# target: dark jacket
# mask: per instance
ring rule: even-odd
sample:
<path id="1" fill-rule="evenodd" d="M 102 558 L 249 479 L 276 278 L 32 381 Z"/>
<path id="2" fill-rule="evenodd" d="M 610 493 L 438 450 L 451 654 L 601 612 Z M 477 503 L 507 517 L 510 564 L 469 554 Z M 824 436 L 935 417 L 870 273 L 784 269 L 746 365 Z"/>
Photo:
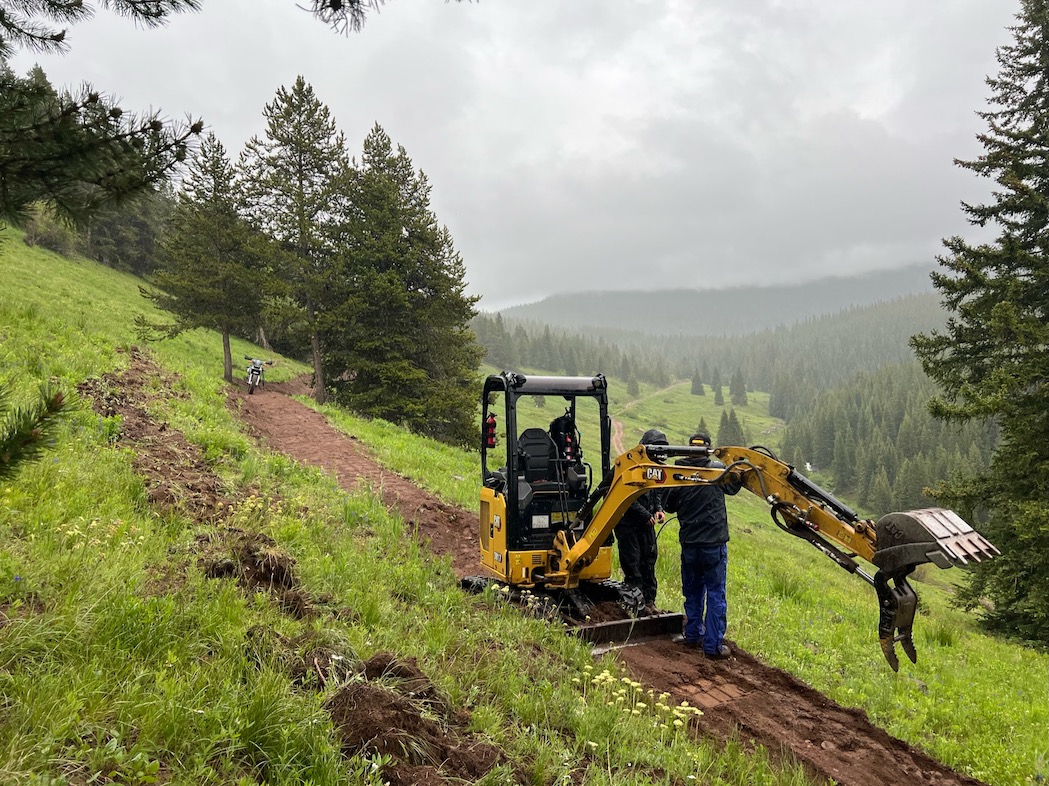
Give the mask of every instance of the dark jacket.
<path id="1" fill-rule="evenodd" d="M 716 485 L 699 485 L 687 487 L 677 487 L 670 490 L 665 501 L 665 510 L 678 513 L 680 544 L 685 545 L 714 546 L 729 542 L 729 535 L 725 495 L 736 495 L 742 486 L 741 482 Z M 725 465 L 718 460 L 707 457 L 699 459 L 681 459 L 679 465 L 724 469 Z"/>
<path id="2" fill-rule="evenodd" d="M 651 526 L 649 522 L 657 512 L 665 510 L 662 501 L 663 492 L 655 490 L 647 492 L 633 502 L 623 515 L 616 527 L 630 527 Z"/>
<path id="3" fill-rule="evenodd" d="M 650 526 L 649 521 L 654 517 L 656 513 L 664 510 L 663 503 L 665 492 L 661 490 L 651 490 L 635 500 L 623 515 L 616 527 L 633 527 Z M 657 429 L 650 429 L 641 437 L 641 444 L 647 445 L 656 444 L 668 444 L 665 434 Z"/>

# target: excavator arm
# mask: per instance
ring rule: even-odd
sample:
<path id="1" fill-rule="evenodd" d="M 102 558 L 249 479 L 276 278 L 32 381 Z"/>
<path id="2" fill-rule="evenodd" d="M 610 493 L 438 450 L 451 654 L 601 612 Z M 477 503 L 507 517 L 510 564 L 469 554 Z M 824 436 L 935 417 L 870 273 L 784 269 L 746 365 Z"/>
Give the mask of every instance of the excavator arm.
<path id="1" fill-rule="evenodd" d="M 907 578 L 917 565 L 930 562 L 941 568 L 963 566 L 999 555 L 1000 551 L 952 511 L 937 508 L 889 514 L 876 521 L 861 518 L 842 502 L 763 448 L 719 447 L 712 452 L 726 467 L 719 468 L 664 464 L 671 457 L 707 455 L 707 448 L 688 446 L 638 446 L 616 458 L 612 469 L 577 514 L 573 525 L 556 533 L 544 582 L 547 588 L 570 590 L 578 586 L 580 572 L 595 559 L 600 548 L 631 503 L 646 491 L 741 481 L 744 488 L 766 500 L 775 524 L 789 534 L 800 537 L 843 568 L 873 585 L 879 601 L 879 640 L 884 656 L 895 671 L 899 665 L 894 645 L 899 642 L 912 663 L 917 661 L 911 632 L 918 599 Z M 865 570 L 859 558 L 877 567 L 873 576 Z"/>

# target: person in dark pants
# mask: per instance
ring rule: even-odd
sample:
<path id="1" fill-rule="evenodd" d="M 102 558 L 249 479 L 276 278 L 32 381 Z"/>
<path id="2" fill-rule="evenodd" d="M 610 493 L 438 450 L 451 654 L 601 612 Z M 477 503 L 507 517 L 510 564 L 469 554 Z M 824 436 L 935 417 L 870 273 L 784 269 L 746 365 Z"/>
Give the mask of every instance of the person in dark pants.
<path id="1" fill-rule="evenodd" d="M 615 535 L 618 545 L 620 563 L 624 576 L 624 582 L 640 589 L 644 597 L 645 613 L 649 615 L 657 613 L 656 601 L 658 586 L 655 569 L 658 555 L 656 524 L 664 522 L 665 516 L 662 501 L 662 491 L 648 491 L 632 503 L 615 527 Z M 650 429 L 640 438 L 643 445 L 668 444 L 666 434 L 656 429 Z"/>
<path id="2" fill-rule="evenodd" d="M 742 486 L 741 478 L 724 483 L 674 488 L 668 493 L 665 505 L 667 512 L 678 512 L 682 583 L 686 621 L 683 634 L 674 640 L 690 647 L 702 649 L 708 658 L 722 659 L 731 656 L 730 648 L 723 643 L 727 625 L 727 597 L 726 593 L 728 525 L 725 495 L 736 495 Z M 724 464 L 708 455 L 690 456 L 678 460 L 678 465 L 724 469 Z M 711 448 L 709 434 L 697 433 L 690 438 L 690 446 Z"/>

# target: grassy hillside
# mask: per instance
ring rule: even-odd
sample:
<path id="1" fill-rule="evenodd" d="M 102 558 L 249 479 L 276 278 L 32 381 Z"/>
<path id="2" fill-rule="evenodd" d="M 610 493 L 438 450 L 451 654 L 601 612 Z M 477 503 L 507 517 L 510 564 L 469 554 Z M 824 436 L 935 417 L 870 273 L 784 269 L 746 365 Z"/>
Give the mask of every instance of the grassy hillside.
<path id="1" fill-rule="evenodd" d="M 615 783 L 802 784 L 801 771 L 731 745 L 723 749 L 689 739 L 653 707 L 632 716 L 581 690 L 603 666 L 616 671 L 612 655 L 595 666 L 583 644 L 486 596 L 464 596 L 446 564 L 416 549 L 401 522 L 367 492 L 346 496 L 329 477 L 257 448 L 225 405 L 219 338 L 202 330 L 149 348 L 166 373 L 149 381 L 149 416 L 185 436 L 229 504 L 206 515 L 159 508 L 149 496 L 134 454 L 116 438 L 127 424 L 82 405 L 70 414 L 49 454 L 0 487 L 0 783 L 379 784 L 388 758 L 354 753 L 330 710 L 342 691 L 365 681 L 363 664 L 383 652 L 412 659 L 433 684 L 434 696 L 414 700 L 421 717 L 456 728 L 463 737 L 500 747 L 508 758 L 480 783 L 509 783 L 515 772 L 528 783 Z M 1047 658 L 979 635 L 969 617 L 947 608 L 948 585 L 922 583 L 924 607 L 916 638 L 922 661 L 895 676 L 882 662 L 876 645 L 874 593 L 808 548 L 773 529 L 760 499 L 734 500 L 730 587 L 730 636 L 741 646 L 792 672 L 951 765 L 997 786 L 1025 783 L 1044 770 Z M 150 313 L 134 279 L 86 262 L 71 262 L 22 244 L 9 230 L 0 249 L 0 378 L 21 397 L 39 380 L 52 379 L 68 390 L 126 366 L 135 313 Z M 389 465 L 466 508 L 475 505 L 477 458 L 374 422 L 327 410 L 335 424 L 370 444 Z M 222 577 L 207 558 L 241 532 L 260 538 L 259 558 L 288 565 L 315 613 L 295 616 L 271 592 Z M 668 433 L 687 435 L 705 410 L 677 386 L 629 404 L 624 391 L 613 390 L 617 417 L 633 430 L 665 418 Z M 661 536 L 661 602 L 671 608 L 680 603 L 673 524 Z M 770 428 L 759 397 L 743 415 L 752 431 Z M 289 378 L 304 368 L 284 360 L 272 369 L 273 379 Z M 374 686 L 405 702 L 392 681 L 381 679 Z M 234 345 L 235 355 L 258 352 L 247 345 Z"/>
<path id="2" fill-rule="evenodd" d="M 1044 655 L 979 633 L 972 616 L 950 606 L 951 585 L 961 571 L 942 571 L 928 564 L 912 577 L 922 601 L 914 635 L 920 663 L 904 663 L 898 675 L 887 669 L 877 644 L 878 612 L 874 592 L 865 583 L 841 570 L 807 544 L 785 535 L 771 522 L 765 502 L 743 493 L 730 501 L 729 637 L 749 652 L 797 676 L 846 706 L 862 707 L 876 723 L 894 735 L 926 749 L 936 757 L 991 784 L 1022 784 L 1047 770 L 1046 729 L 1049 725 L 1049 659 Z M 465 507 L 475 504 L 478 467 L 474 455 L 440 449 L 419 462 L 419 447 L 413 439 L 396 440 L 390 426 L 328 411 L 340 428 L 370 443 L 383 445 L 385 461 Z M 611 411 L 636 438 L 653 424 L 664 428 L 671 437 L 688 434 L 699 415 L 714 423 L 721 415 L 711 396 L 692 396 L 684 382 L 663 390 L 644 389 L 635 401 L 626 396 L 625 385 L 610 382 Z M 676 525 L 672 522 L 661 531 L 658 571 L 662 607 L 680 609 L 681 595 Z M 769 446 L 776 448 L 778 421 L 766 415 L 767 398 L 756 393 L 742 411 Z"/>
<path id="3" fill-rule="evenodd" d="M 744 493 L 729 502 L 732 534 L 729 573 L 729 636 L 748 651 L 802 679 L 846 706 L 862 707 L 879 726 L 988 783 L 1025 783 L 1047 769 L 1047 741 L 1043 735 L 1049 723 L 1049 659 L 1044 655 L 979 633 L 972 616 L 950 606 L 951 587 L 961 571 L 942 571 L 928 564 L 912 577 L 922 602 L 915 632 L 919 664 L 904 663 L 897 675 L 887 669 L 877 644 L 877 606 L 873 590 L 856 577 L 850 576 L 803 542 L 786 536 L 771 522 L 765 502 Z M 385 461 L 464 507 L 475 504 L 478 469 L 474 456 L 441 449 L 420 461 L 419 446 L 411 439 L 397 440 L 390 427 L 328 410 L 339 428 L 370 443 L 383 445 Z M 660 390 L 644 389 L 638 399 L 630 399 L 623 384 L 610 382 L 611 410 L 635 442 L 652 425 L 665 429 L 671 438 L 687 436 L 701 415 L 711 424 L 721 417 L 711 395 L 692 397 L 688 381 Z M 661 533 L 658 572 L 662 607 L 680 609 L 681 597 L 676 525 L 671 521 Z M 748 407 L 738 409 L 760 441 L 776 449 L 780 422 L 767 416 L 767 396 L 750 394 Z M 993 729 L 1009 728 L 1009 735 L 1003 736 Z"/>
<path id="4" fill-rule="evenodd" d="M 770 764 L 760 753 L 697 743 L 653 706 L 634 717 L 606 704 L 612 689 L 590 685 L 598 671 L 582 643 L 489 597 L 463 594 L 446 564 L 418 551 L 401 522 L 368 493 L 347 496 L 326 476 L 255 448 L 225 405 L 218 337 L 201 332 L 153 347 L 161 366 L 180 375 L 149 380 L 149 416 L 169 425 L 160 440 L 173 445 L 180 430 L 216 477 L 229 504 L 205 517 L 153 505 L 131 451 L 116 438 L 130 423 L 93 413 L 84 403 L 74 409 L 48 454 L 0 489 L 0 783 L 381 784 L 392 754 L 354 752 L 332 710 L 340 696 L 365 682 L 370 660 L 386 652 L 422 671 L 434 687 L 421 697 L 398 693 L 391 677 L 366 682 L 388 694 L 390 706 L 414 706 L 416 720 L 502 752 L 501 764 L 479 783 L 648 783 L 660 772 L 683 782 L 797 784 L 809 782 L 796 767 Z M 0 369 L 19 396 L 46 378 L 71 391 L 80 383 L 126 367 L 134 313 L 148 311 L 131 277 L 22 246 L 9 232 L 0 251 L 0 275 L 7 286 L 0 308 Z M 311 615 L 293 615 L 272 591 L 220 576 L 247 537 L 255 538 L 257 563 L 283 565 L 313 609 Z M 397 437 L 385 425 L 369 422 L 369 440 L 390 444 L 391 462 L 403 460 Z M 405 729 L 401 757 L 426 753 Z M 283 362 L 274 368 L 274 377 L 302 370 Z M 117 385 L 106 392 L 116 402 L 129 394 Z M 455 453 L 430 444 L 431 455 Z"/>

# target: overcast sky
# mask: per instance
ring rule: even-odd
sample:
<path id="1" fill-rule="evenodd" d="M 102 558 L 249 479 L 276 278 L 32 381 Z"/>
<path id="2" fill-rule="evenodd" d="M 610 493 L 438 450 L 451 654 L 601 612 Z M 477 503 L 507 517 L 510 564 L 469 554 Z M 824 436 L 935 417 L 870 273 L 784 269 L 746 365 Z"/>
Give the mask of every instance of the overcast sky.
<path id="1" fill-rule="evenodd" d="M 264 134 L 263 106 L 301 74 L 331 111 L 357 155 L 367 131 L 377 121 L 430 178 L 435 214 L 448 226 L 465 261 L 469 289 L 486 312 L 570 289 L 598 290 L 704 288 L 791 282 L 924 263 L 932 270 L 942 237 L 968 232 L 958 203 L 985 198 L 987 185 L 952 164 L 982 152 L 974 136 L 985 128 L 975 114 L 989 95 L 983 78 L 996 72 L 995 48 L 1007 42 L 1018 3 L 1002 0 L 648 0 L 488 0 L 461 4 L 430 0 L 391 0 L 368 19 L 362 32 L 339 36 L 289 0 L 203 0 L 202 12 L 174 17 L 165 29 L 145 30 L 105 10 L 68 31 L 69 52 L 63 56 L 18 55 L 12 65 L 21 73 L 38 61 L 56 86 L 86 83 L 121 99 L 124 110 L 160 109 L 166 117 L 200 116 L 235 158 L 249 137 Z"/>

